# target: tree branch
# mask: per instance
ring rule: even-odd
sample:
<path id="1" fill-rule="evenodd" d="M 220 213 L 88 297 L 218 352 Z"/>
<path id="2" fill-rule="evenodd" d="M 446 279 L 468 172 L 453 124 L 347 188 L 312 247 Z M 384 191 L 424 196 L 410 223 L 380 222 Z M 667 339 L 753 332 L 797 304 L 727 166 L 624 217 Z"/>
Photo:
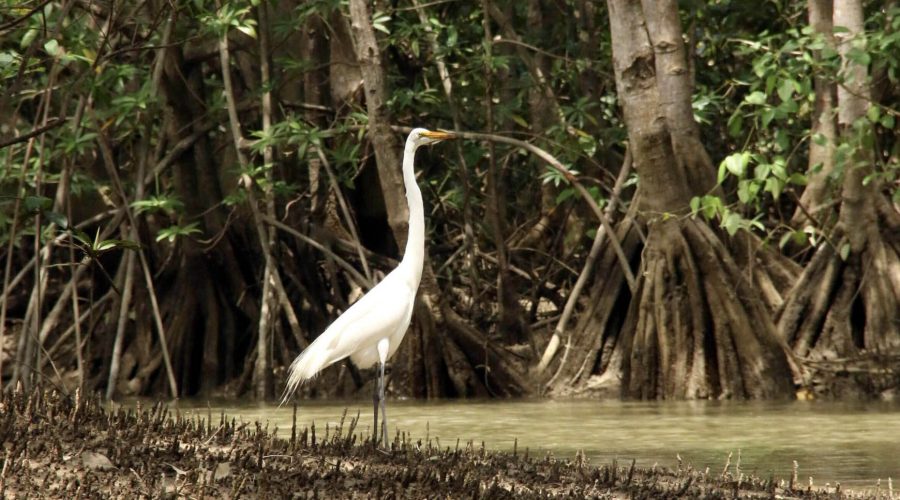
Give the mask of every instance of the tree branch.
<path id="1" fill-rule="evenodd" d="M 616 254 L 625 277 L 631 291 L 635 291 L 636 283 L 634 275 L 630 268 L 630 264 L 622 248 L 608 219 L 587 190 L 578 180 L 561 162 L 544 150 L 527 142 L 499 135 L 470 132 L 451 131 L 462 139 L 481 140 L 503 143 L 522 148 L 537 156 L 553 169 L 563 175 L 589 206 L 597 217 L 606 232 L 610 234 L 610 242 Z M 395 127 L 396 130 L 407 132 L 412 129 L 406 127 Z"/>

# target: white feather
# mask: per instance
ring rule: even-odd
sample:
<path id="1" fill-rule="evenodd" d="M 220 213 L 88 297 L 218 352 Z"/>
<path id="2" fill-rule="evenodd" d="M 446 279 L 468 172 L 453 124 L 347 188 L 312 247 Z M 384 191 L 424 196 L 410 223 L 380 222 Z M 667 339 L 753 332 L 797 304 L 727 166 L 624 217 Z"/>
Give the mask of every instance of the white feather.
<path id="1" fill-rule="evenodd" d="M 416 291 L 410 289 L 398 267 L 341 315 L 293 361 L 288 371 L 287 384 L 281 401 L 285 403 L 302 383 L 313 378 L 319 371 L 351 355 L 354 362 L 359 368 L 367 368 L 378 362 L 377 343 L 383 338 L 388 338 L 390 343 L 389 357 L 395 352 L 408 327 Z"/>

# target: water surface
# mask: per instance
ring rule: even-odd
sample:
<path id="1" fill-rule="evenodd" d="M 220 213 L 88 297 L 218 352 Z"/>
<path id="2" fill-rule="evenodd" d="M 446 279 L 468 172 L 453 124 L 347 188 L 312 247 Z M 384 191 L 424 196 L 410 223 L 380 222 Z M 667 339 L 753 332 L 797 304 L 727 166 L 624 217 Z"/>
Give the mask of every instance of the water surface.
<path id="1" fill-rule="evenodd" d="M 813 476 L 815 486 L 840 482 L 842 486 L 863 489 L 873 488 L 880 477 L 885 492 L 888 478 L 900 479 L 900 403 L 780 402 L 641 402 L 560 400 L 488 401 L 388 401 L 389 432 L 392 438 L 398 428 L 416 439 L 437 438 L 442 447 L 464 446 L 469 440 L 493 450 L 511 450 L 516 442 L 518 451 L 544 457 L 549 451 L 558 457 L 571 458 L 581 449 L 594 465 L 607 464 L 616 458 L 621 466 L 635 459 L 638 465 L 677 467 L 677 454 L 696 469 L 710 468 L 710 473 L 721 473 L 731 452 L 731 473 L 740 454 L 741 472 L 767 477 L 790 478 L 793 460 L 799 463 L 799 477 L 804 485 Z M 289 437 L 293 408 L 243 403 L 202 402 L 180 401 L 179 412 L 205 417 L 211 409 L 215 420 L 221 411 L 238 420 L 268 422 L 270 427 L 277 426 L 281 436 Z M 297 425 L 306 426 L 315 421 L 318 436 L 322 436 L 326 425 L 335 426 L 346 408 L 349 416 L 361 415 L 358 432 L 371 432 L 372 409 L 370 401 L 299 401 Z"/>

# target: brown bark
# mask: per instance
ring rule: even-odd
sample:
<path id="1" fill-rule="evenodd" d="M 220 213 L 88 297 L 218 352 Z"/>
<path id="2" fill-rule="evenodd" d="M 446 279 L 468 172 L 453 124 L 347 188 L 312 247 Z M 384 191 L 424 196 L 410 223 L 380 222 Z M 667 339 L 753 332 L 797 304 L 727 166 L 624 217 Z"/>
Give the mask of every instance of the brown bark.
<path id="1" fill-rule="evenodd" d="M 590 289 L 588 298 L 575 326 L 563 340 L 563 353 L 559 362 L 552 370 L 554 374 L 548 382 L 547 387 L 552 393 L 559 394 L 581 393 L 587 391 L 610 397 L 621 396 L 621 370 L 622 348 L 620 344 L 621 332 L 627 328 L 622 321 L 633 316 L 628 314 L 629 304 L 634 300 L 611 244 L 606 243 L 602 248 L 593 274 L 602 279 L 595 279 Z M 633 217 L 627 215 L 617 227 L 616 232 L 607 241 L 614 239 L 621 242 L 622 249 L 630 262 L 638 259 L 643 248 L 641 228 Z"/>
<path id="2" fill-rule="evenodd" d="M 622 296 L 614 281 L 597 306 L 601 317 L 588 320 L 601 329 L 577 340 L 590 342 L 571 348 L 582 363 L 561 368 L 569 374 L 558 380 L 576 384 L 576 390 L 598 386 L 594 374 L 613 382 L 620 376 L 622 395 L 638 398 L 756 398 L 788 397 L 792 394 L 790 366 L 764 303 L 736 264 L 731 251 L 705 221 L 674 215 L 686 213 L 690 199 L 713 188 L 711 163 L 701 143 L 691 109 L 691 86 L 676 2 L 643 2 L 643 7 L 628 1 L 609 0 L 616 84 L 629 135 L 629 147 L 641 180 L 638 218 L 647 222 L 648 237 L 640 256 L 641 271 L 633 295 Z M 611 312 L 626 307 L 622 300 L 629 302 L 624 321 L 610 324 Z M 636 257 L 638 245 L 634 242 L 631 255 Z"/>
<path id="3" fill-rule="evenodd" d="M 814 79 L 815 100 L 810 131 L 812 138 L 809 144 L 808 183 L 799 200 L 799 206 L 792 217 L 792 225 L 801 228 L 810 224 L 814 225 L 825 224 L 831 219 L 831 199 L 835 193 L 830 178 L 834 169 L 834 148 L 837 140 L 836 119 L 834 106 L 836 87 L 832 80 L 822 75 L 816 75 Z M 808 13 L 809 23 L 815 33 L 823 37 L 827 46 L 834 47 L 833 26 L 832 18 L 833 8 L 833 0 L 808 0 Z M 820 136 L 825 140 L 824 145 L 815 139 Z"/>
<path id="4" fill-rule="evenodd" d="M 636 168 L 639 173 L 653 165 L 667 166 L 649 177 L 641 176 L 641 190 L 649 195 L 641 197 L 644 211 L 660 214 L 673 209 L 684 210 L 694 193 L 688 182 L 686 172 L 669 163 L 676 156 L 666 126 L 666 117 L 661 111 L 660 89 L 657 85 L 654 52 L 649 40 L 643 14 L 638 6 L 610 1 L 608 5 L 611 19 L 610 27 L 613 45 L 613 64 L 616 75 L 617 90 L 623 111 Z"/>
<path id="5" fill-rule="evenodd" d="M 391 129 L 386 107 L 387 95 L 387 84 L 380 51 L 371 22 L 371 14 L 366 0 L 350 0 L 351 27 L 355 44 L 355 50 L 364 84 L 368 117 L 367 133 L 375 151 L 379 179 L 384 197 L 389 222 L 399 249 L 406 243 L 408 215 L 400 166 L 400 145 Z"/>

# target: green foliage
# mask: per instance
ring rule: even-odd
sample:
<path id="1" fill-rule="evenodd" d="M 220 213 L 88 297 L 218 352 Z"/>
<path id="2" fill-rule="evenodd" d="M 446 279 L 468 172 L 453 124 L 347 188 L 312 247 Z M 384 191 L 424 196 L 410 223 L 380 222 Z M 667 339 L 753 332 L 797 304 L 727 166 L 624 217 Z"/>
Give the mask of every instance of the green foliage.
<path id="1" fill-rule="evenodd" d="M 138 214 L 159 212 L 171 215 L 175 213 L 180 213 L 184 209 L 184 205 L 176 196 L 168 194 L 153 195 L 146 199 L 133 202 L 131 205 Z"/>
<path id="2" fill-rule="evenodd" d="M 235 29 L 252 38 L 256 38 L 256 21 L 252 16 L 252 9 L 257 2 L 251 2 L 251 5 L 242 4 L 238 5 L 227 2 L 222 4 L 220 8 L 215 11 L 203 11 L 204 7 L 202 0 L 198 0 L 194 3 L 201 11 L 200 19 L 204 28 L 217 37 L 221 37 L 231 29 Z"/>
<path id="3" fill-rule="evenodd" d="M 709 56 L 707 65 L 697 65 L 698 93 L 694 99 L 696 118 L 702 123 L 716 124 L 715 113 L 721 113 L 723 126 L 717 181 L 727 195 L 717 201 L 713 195 L 696 197 L 691 204 L 692 212 L 717 221 L 730 232 L 736 229 L 756 230 L 767 236 L 775 236 L 780 244 L 815 245 L 821 242 L 820 228 L 789 228 L 784 220 L 773 219 L 773 213 L 790 213 L 808 179 L 807 147 L 810 141 L 825 146 L 826 137 L 810 133 L 815 98 L 814 79 L 841 84 L 844 80 L 838 53 L 825 38 L 804 24 L 806 13 L 802 4 L 787 5 L 774 12 L 763 12 L 779 4 L 767 4 L 760 12 L 733 10 L 738 4 L 726 2 L 720 6 L 728 14 L 715 20 L 712 14 L 720 7 L 698 8 L 693 14 L 704 21 L 702 35 L 698 40 L 699 62 Z M 896 82 L 896 68 L 900 62 L 898 8 L 875 9 L 867 20 L 865 37 L 852 41 L 849 59 L 868 66 L 873 74 L 883 73 L 889 82 Z M 832 182 L 838 186 L 846 168 L 861 166 L 851 163 L 867 156 L 854 154 L 860 150 L 874 151 L 894 142 L 890 140 L 879 145 L 872 132 L 879 129 L 894 130 L 896 110 L 874 104 L 869 107 L 866 120 L 853 126 L 853 132 L 834 145 L 836 164 Z M 870 182 L 877 178 L 887 187 L 895 184 L 898 168 L 895 156 L 888 155 L 888 161 L 876 163 L 874 172 L 865 179 Z M 716 33 L 715 23 L 728 28 Z M 712 114 L 699 114 L 697 109 L 712 110 Z M 759 30 L 747 29 L 759 21 Z M 776 20 L 763 23 L 763 16 Z M 731 69 L 722 72 L 722 63 Z M 722 57 L 726 52 L 730 57 L 727 62 Z M 706 82 L 714 82 L 716 91 Z M 715 142 L 709 146 L 715 152 Z"/>
<path id="4" fill-rule="evenodd" d="M 100 232 L 99 228 L 93 238 L 81 230 L 73 229 L 70 233 L 73 243 L 85 253 L 86 257 L 92 260 L 96 260 L 104 253 L 115 250 L 120 250 L 124 249 L 131 250 L 136 250 L 140 249 L 140 245 L 136 242 L 130 240 L 114 239 L 100 239 Z"/>
<path id="5" fill-rule="evenodd" d="M 202 234 L 202 231 L 199 229 L 197 221 L 183 226 L 179 225 L 173 225 L 159 230 L 156 237 L 156 241 L 159 242 L 165 240 L 172 244 L 177 238 L 186 237 L 196 234 Z"/>

